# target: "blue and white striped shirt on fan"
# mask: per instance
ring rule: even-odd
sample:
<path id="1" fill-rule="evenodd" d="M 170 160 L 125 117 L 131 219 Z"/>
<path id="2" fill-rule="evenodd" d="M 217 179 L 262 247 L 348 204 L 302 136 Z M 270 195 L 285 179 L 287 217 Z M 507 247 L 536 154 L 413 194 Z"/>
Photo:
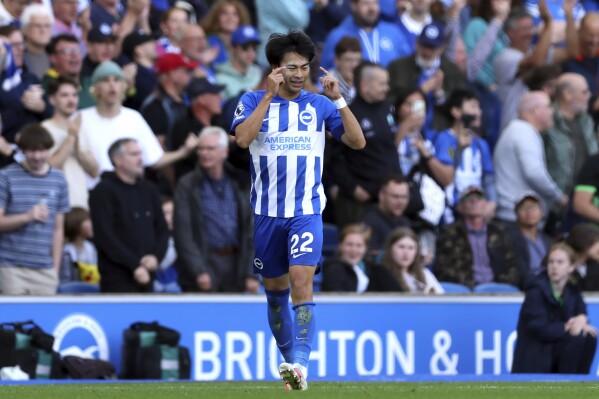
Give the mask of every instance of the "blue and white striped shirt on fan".
<path id="1" fill-rule="evenodd" d="M 21 266 L 31 268 L 49 268 L 53 266 L 52 253 L 52 243 L 56 214 L 69 212 L 69 203 L 67 183 L 62 172 L 52 167 L 45 176 L 36 176 L 31 174 L 19 164 L 12 164 L 0 170 L 0 208 L 4 209 L 5 215 L 10 215 L 26 213 L 35 205 L 43 202 L 48 205 L 49 215 L 47 223 L 35 222 L 29 223 L 20 228 L 0 235 L 0 267 L 7 266 Z"/>
<path id="2" fill-rule="evenodd" d="M 251 204 L 256 215 L 286 218 L 304 215 L 321 214 L 326 204 L 326 199 L 321 181 L 326 130 L 330 132 L 338 141 L 344 132 L 340 114 L 331 100 L 322 95 L 303 91 L 292 101 L 286 100 L 277 95 L 273 99 L 263 121 L 259 134 L 250 146 L 252 187 L 251 192 Z M 238 103 L 231 129 L 233 135 L 237 125 L 243 122 L 254 110 L 264 95 L 265 91 L 258 91 L 244 94 Z"/>

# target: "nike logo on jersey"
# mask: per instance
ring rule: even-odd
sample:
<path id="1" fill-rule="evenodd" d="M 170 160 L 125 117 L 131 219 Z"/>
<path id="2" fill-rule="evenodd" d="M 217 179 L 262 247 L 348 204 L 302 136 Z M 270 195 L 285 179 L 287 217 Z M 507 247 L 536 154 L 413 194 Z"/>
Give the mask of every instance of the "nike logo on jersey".
<path id="1" fill-rule="evenodd" d="M 292 256 L 294 259 L 307 254 L 308 253 L 295 253 L 297 254 L 293 254 Z"/>

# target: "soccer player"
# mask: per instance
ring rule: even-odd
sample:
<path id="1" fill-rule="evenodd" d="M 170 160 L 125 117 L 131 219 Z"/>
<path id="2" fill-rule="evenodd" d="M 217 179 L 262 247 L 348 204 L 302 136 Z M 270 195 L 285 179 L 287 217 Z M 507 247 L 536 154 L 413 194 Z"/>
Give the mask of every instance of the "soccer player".
<path id="1" fill-rule="evenodd" d="M 238 104 L 231 129 L 239 146 L 250 150 L 252 183 L 251 204 L 255 214 L 254 244 L 255 248 L 254 271 L 262 275 L 267 298 L 269 326 L 285 361 L 278 369 L 287 389 L 307 390 L 307 368 L 315 326 L 315 314 L 313 298 L 313 277 L 321 256 L 323 239 L 322 214 L 326 201 L 321 180 L 326 131 L 353 149 L 362 149 L 365 145 L 365 139 L 359 124 L 340 94 L 338 81 L 321 67 L 324 76 L 320 78 L 325 96 L 301 90 L 310 76 L 310 64 L 315 54 L 314 44 L 308 36 L 300 31 L 291 31 L 287 34 L 271 34 L 265 49 L 266 56 L 272 68 L 266 90 L 245 93 Z M 293 319 L 288 305 L 290 294 L 295 315 Z"/>

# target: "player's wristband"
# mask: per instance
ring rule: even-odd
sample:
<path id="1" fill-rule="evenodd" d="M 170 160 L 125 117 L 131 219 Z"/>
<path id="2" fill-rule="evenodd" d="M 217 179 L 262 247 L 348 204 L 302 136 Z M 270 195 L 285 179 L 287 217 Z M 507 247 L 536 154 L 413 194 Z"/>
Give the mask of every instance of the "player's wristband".
<path id="1" fill-rule="evenodd" d="M 343 108 L 347 106 L 346 100 L 342 97 L 338 98 L 340 99 L 334 100 L 333 101 L 333 102 L 338 110 L 339 109 Z"/>

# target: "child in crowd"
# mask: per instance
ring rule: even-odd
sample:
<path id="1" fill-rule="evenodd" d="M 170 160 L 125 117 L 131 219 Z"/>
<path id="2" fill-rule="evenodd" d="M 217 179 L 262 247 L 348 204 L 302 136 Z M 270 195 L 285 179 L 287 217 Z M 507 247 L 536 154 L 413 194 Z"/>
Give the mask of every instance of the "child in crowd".
<path id="1" fill-rule="evenodd" d="M 167 250 L 166 254 L 162 260 L 156 273 L 156 278 L 154 282 L 154 292 L 179 293 L 182 291 L 178 283 L 178 274 L 174 265 L 177 258 L 177 254 L 174 243 L 174 239 L 172 235 L 173 229 L 173 219 L 174 205 L 173 200 L 169 197 L 162 197 L 162 208 L 170 234 Z"/>
<path id="2" fill-rule="evenodd" d="M 444 294 L 444 290 L 434 275 L 423 265 L 422 261 L 420 241 L 418 236 L 412 229 L 401 227 L 392 231 L 387 240 L 385 247 L 383 259 L 383 265 L 390 269 L 402 288 L 403 291 L 408 292 L 431 294 Z"/>
<path id="3" fill-rule="evenodd" d="M 80 281 L 97 284 L 100 279 L 97 263 L 97 252 L 94 244 L 90 241 L 93 237 L 93 231 L 91 219 L 88 211 L 80 207 L 74 207 L 65 215 L 64 224 L 64 230 L 65 244 L 63 250 L 62 262 L 59 277 L 61 283 Z"/>
<path id="4" fill-rule="evenodd" d="M 518 339 L 516 344 L 512 369 L 512 373 L 543 373 L 588 374 L 595 354 L 597 339 L 597 329 L 589 323 L 586 305 L 578 288 L 569 281 L 575 269 L 577 256 L 574 250 L 564 242 L 557 242 L 550 247 L 546 260 L 546 271 L 541 272 L 528 290 L 520 312 L 517 329 Z"/>
<path id="5" fill-rule="evenodd" d="M 330 291 L 362 293 L 368 291 L 401 291 L 401 288 L 387 269 L 382 266 L 365 261 L 370 233 L 367 227 L 361 224 L 350 224 L 341 231 L 340 241 L 336 255 L 326 260 L 323 266 L 323 277 L 321 291 Z"/>

